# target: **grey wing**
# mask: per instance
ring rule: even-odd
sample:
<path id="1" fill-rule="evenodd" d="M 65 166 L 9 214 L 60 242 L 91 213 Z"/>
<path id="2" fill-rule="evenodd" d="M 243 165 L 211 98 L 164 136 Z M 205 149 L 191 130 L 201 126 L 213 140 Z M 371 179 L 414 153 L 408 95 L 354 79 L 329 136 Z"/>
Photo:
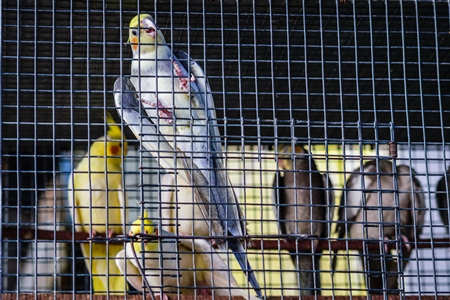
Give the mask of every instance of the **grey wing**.
<path id="1" fill-rule="evenodd" d="M 222 156 L 222 142 L 221 144 L 220 134 L 217 122 L 217 117 L 213 98 L 209 83 L 203 70 L 197 62 L 188 56 L 186 52 L 179 50 L 174 51 L 174 55 L 188 72 L 190 71 L 195 77 L 195 82 L 199 91 L 199 93 L 203 101 L 206 112 L 206 116 L 209 121 L 209 133 L 213 139 L 213 143 L 215 146 L 215 150 L 221 158 Z"/>
<path id="2" fill-rule="evenodd" d="M 332 183 L 329 175 L 327 174 L 323 174 L 322 177 L 323 181 L 323 185 L 325 189 L 325 193 L 327 208 L 327 214 L 326 219 L 328 223 L 327 222 L 327 227 L 330 226 L 329 228 L 331 228 L 331 226 L 334 215 L 335 207 L 335 197 Z M 331 233 L 331 229 L 330 229 L 328 233 L 328 234 Z"/>
<path id="3" fill-rule="evenodd" d="M 446 230 L 448 234 L 449 232 L 449 214 L 448 210 L 449 206 L 449 199 L 450 195 L 449 190 L 449 177 L 450 169 L 449 169 L 440 180 L 436 188 L 437 193 L 436 194 L 436 202 L 442 222 L 446 227 Z"/>
<path id="4" fill-rule="evenodd" d="M 120 78 L 119 76 L 114 85 L 114 95 L 116 108 L 118 113 L 127 124 L 138 140 L 140 140 L 145 148 L 150 151 L 164 168 L 170 171 L 177 172 L 177 168 L 175 164 L 174 154 L 174 150 L 162 134 L 160 134 L 155 124 L 148 117 L 140 101 L 138 101 L 136 92 L 134 87 L 128 78 Z M 180 172 L 176 174 L 183 180 L 186 185 L 189 185 L 189 179 L 185 172 Z M 177 166 L 182 166 L 182 162 L 178 162 Z"/>
<path id="5" fill-rule="evenodd" d="M 283 187 L 285 186 L 284 182 L 284 178 L 285 177 L 281 176 L 281 172 L 277 171 L 275 175 L 274 174 L 273 186 L 272 197 L 274 205 L 274 210 L 276 218 L 278 222 L 279 228 L 281 234 L 286 234 L 286 229 L 285 222 L 282 222 L 286 219 L 283 213 L 283 207 L 280 205 L 285 205 L 285 198 L 284 191 Z"/>
<path id="6" fill-rule="evenodd" d="M 352 175 L 347 180 L 342 194 L 338 212 L 338 223 L 336 227 L 336 231 L 340 238 L 344 237 L 345 233 L 349 230 L 352 225 L 347 222 L 354 221 L 362 209 L 363 203 L 362 199 L 364 186 L 368 186 L 365 181 L 363 186 L 364 177 L 361 172 L 359 167 L 354 170 Z"/>
<path id="7" fill-rule="evenodd" d="M 416 230 L 419 235 L 422 231 L 422 226 L 424 223 L 426 207 L 425 202 L 423 191 L 422 187 L 419 181 L 416 177 L 416 173 L 413 169 L 409 167 L 404 165 L 397 166 L 397 174 L 412 175 L 410 176 L 398 176 L 399 180 L 398 188 L 400 192 L 410 191 L 412 192 L 407 194 L 410 198 L 409 208 L 411 208 L 415 215 L 411 215 L 411 220 L 416 227 Z"/>

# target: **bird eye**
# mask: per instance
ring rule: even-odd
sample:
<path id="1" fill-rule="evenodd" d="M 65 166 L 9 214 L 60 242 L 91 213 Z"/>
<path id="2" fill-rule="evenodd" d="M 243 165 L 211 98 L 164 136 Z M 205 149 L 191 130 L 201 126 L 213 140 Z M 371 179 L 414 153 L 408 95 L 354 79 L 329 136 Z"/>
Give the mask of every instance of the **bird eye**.
<path id="1" fill-rule="evenodd" d="M 131 31 L 132 35 L 137 36 L 137 31 L 138 30 L 134 29 Z"/>

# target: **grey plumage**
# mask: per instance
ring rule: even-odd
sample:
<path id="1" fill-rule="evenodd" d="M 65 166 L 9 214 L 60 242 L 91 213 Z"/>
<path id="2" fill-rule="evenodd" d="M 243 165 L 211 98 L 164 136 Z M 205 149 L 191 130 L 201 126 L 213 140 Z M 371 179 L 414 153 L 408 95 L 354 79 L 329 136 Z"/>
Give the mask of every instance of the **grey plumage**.
<path id="1" fill-rule="evenodd" d="M 424 221 L 425 209 L 425 204 L 421 186 L 415 175 L 415 170 L 405 165 L 398 165 L 395 172 L 391 161 L 381 160 L 377 161 L 370 161 L 364 164 L 363 169 L 356 168 L 345 185 L 339 209 L 339 218 L 336 230 L 340 239 L 346 235 L 352 239 L 365 239 L 377 243 L 386 239 L 393 240 L 413 241 L 420 235 Z M 398 279 L 399 273 L 406 265 L 411 252 L 411 247 L 404 247 L 401 254 L 392 255 L 384 246 L 378 250 L 360 251 L 362 263 L 365 268 L 367 286 L 369 293 L 379 293 L 385 291 L 384 287 L 390 292 L 395 292 L 398 287 Z M 336 255 L 333 260 L 333 270 L 336 264 Z M 398 257 L 402 259 L 401 266 L 397 261 Z"/>
<path id="2" fill-rule="evenodd" d="M 321 238 L 328 237 L 328 223 L 331 219 L 333 214 L 334 198 L 331 181 L 319 173 L 313 159 L 308 152 L 302 146 L 296 146 L 294 153 L 289 145 L 280 147 L 278 161 L 280 170 L 276 173 L 273 184 L 274 188 L 273 198 L 276 217 L 279 222 L 279 229 L 282 234 L 301 235 L 299 234 L 315 235 Z M 315 291 L 320 295 L 320 251 L 306 251 L 300 250 L 296 252 L 291 252 L 291 258 L 294 264 L 299 271 L 299 285 L 302 295 L 313 295 Z M 295 159 L 290 158 L 295 154 Z"/>
<path id="3" fill-rule="evenodd" d="M 445 226 L 448 235 L 450 231 L 449 226 L 449 199 L 450 195 L 449 191 L 450 187 L 450 167 L 444 176 L 440 180 L 437 185 L 436 192 L 436 202 L 442 222 Z"/>

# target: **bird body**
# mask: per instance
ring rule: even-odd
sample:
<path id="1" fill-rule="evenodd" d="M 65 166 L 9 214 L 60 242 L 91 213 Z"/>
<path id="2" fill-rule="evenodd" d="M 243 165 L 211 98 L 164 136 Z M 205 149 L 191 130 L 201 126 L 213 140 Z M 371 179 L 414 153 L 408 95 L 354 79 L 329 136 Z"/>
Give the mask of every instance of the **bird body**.
<path id="1" fill-rule="evenodd" d="M 161 206 L 162 229 L 175 234 L 199 236 L 210 236 L 210 233 L 208 225 L 198 205 L 191 200 L 192 198 L 193 192 L 191 188 L 184 186 L 176 186 L 174 178 L 172 174 L 164 174 L 161 179 L 161 196 L 160 200 Z"/>
<path id="2" fill-rule="evenodd" d="M 280 232 L 283 234 L 300 235 L 315 235 L 321 238 L 327 237 L 328 233 L 327 229 L 332 217 L 332 209 L 334 204 L 334 195 L 332 190 L 325 190 L 325 188 L 331 188 L 331 183 L 326 184 L 324 178 L 318 171 L 314 161 L 307 150 L 301 146 L 297 146 L 293 149 L 289 145 L 280 146 L 278 160 L 279 168 L 284 174 L 277 172 L 273 181 L 274 190 L 273 197 L 275 205 L 274 207 L 276 216 L 279 222 Z M 320 280 L 319 263 L 321 251 L 291 251 L 291 258 L 294 264 L 300 272 L 298 277 L 299 281 L 298 283 L 302 295 L 313 295 L 315 288 L 320 295 Z M 295 160 L 291 159 L 291 155 L 295 155 Z M 330 208 L 331 213 L 327 213 Z M 285 157 L 289 154 L 289 158 Z"/>
<path id="3" fill-rule="evenodd" d="M 222 150 L 212 96 L 206 77 L 200 66 L 182 51 L 172 52 L 166 43 L 163 35 L 149 14 L 141 14 L 130 20 L 129 39 L 133 53 L 130 82 L 122 78 L 115 82 L 115 99 L 122 118 L 130 125 L 129 120 L 136 123 L 130 126 L 135 135 L 157 160 L 161 165 L 177 175 L 181 182 L 194 190 L 195 199 L 216 238 L 216 242 L 222 250 L 230 248 L 258 294 L 261 295 L 260 287 L 248 262 L 244 248 L 246 231 L 246 223 L 224 166 L 222 156 Z M 235 236 L 237 239 L 220 239 L 221 236 Z M 134 88 L 137 95 L 129 95 Z"/>
<path id="4" fill-rule="evenodd" d="M 91 145 L 89 153 L 79 163 L 71 175 L 68 182 L 69 190 L 68 197 L 76 232 L 87 232 L 94 236 L 97 232 L 108 235 L 117 234 L 123 234 L 124 214 L 124 200 L 122 186 L 122 154 L 126 154 L 127 148 L 126 142 L 122 143 L 122 134 L 120 128 L 111 124 L 115 121 L 108 115 L 107 120 L 109 129 L 106 137 L 100 137 Z M 109 259 L 117 254 L 123 246 L 101 243 L 82 243 L 81 248 L 87 267 L 93 278 L 93 292 L 113 292 L 122 293 L 126 291 L 126 281 L 116 266 L 113 259 Z"/>
<path id="5" fill-rule="evenodd" d="M 445 226 L 445 228 L 448 235 L 450 231 L 449 226 L 449 208 L 450 188 L 450 167 L 446 173 L 439 181 L 437 185 L 436 192 L 436 202 L 442 222 Z"/>
<path id="6" fill-rule="evenodd" d="M 149 236 L 154 236 L 155 240 L 151 241 L 145 239 L 128 243 L 124 249 L 118 253 L 116 260 L 117 266 L 126 276 L 131 285 L 140 291 L 144 285 L 140 269 L 153 292 L 168 294 L 176 294 L 180 293 L 185 296 L 197 295 L 232 296 L 241 296 L 247 299 L 256 299 L 256 297 L 250 296 L 244 290 L 240 289 L 225 263 L 206 240 L 198 239 L 193 240 L 187 239 L 177 240 L 174 234 L 158 229 L 158 224 L 152 222 L 144 212 L 144 218 L 134 222 L 130 231 L 130 237 L 142 232 Z M 158 235 L 168 236 L 173 238 L 156 239 Z"/>
<path id="7" fill-rule="evenodd" d="M 407 242 L 417 239 L 421 232 L 425 213 L 425 204 L 422 189 L 413 169 L 405 165 L 398 165 L 395 172 L 391 161 L 382 160 L 366 162 L 362 169 L 357 168 L 347 181 L 339 209 L 339 218 L 336 231 L 341 239 L 346 235 L 350 238 L 377 241 L 398 239 Z M 385 280 L 387 289 L 392 292 L 398 288 L 398 272 L 399 268 L 396 260 L 390 256 L 390 252 L 382 253 L 384 249 L 378 250 L 360 251 L 363 264 L 366 268 L 368 289 L 370 293 L 382 292 Z M 402 267 L 405 267 L 411 252 L 411 247 L 406 246 L 401 256 L 403 260 Z M 334 257 L 333 270 L 335 266 L 335 258 Z"/>

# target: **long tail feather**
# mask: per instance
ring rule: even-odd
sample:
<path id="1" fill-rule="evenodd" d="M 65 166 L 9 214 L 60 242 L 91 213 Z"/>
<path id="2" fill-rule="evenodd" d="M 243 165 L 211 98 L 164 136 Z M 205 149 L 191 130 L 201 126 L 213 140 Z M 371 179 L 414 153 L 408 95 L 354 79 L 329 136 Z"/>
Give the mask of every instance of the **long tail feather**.
<path id="1" fill-rule="evenodd" d="M 246 275 L 250 284 L 251 284 L 257 294 L 258 297 L 262 298 L 262 296 L 261 289 L 253 271 L 248 261 L 247 256 L 245 252 L 241 243 L 237 240 L 229 240 L 228 243 L 230 249 L 231 249 L 242 269 Z"/>

